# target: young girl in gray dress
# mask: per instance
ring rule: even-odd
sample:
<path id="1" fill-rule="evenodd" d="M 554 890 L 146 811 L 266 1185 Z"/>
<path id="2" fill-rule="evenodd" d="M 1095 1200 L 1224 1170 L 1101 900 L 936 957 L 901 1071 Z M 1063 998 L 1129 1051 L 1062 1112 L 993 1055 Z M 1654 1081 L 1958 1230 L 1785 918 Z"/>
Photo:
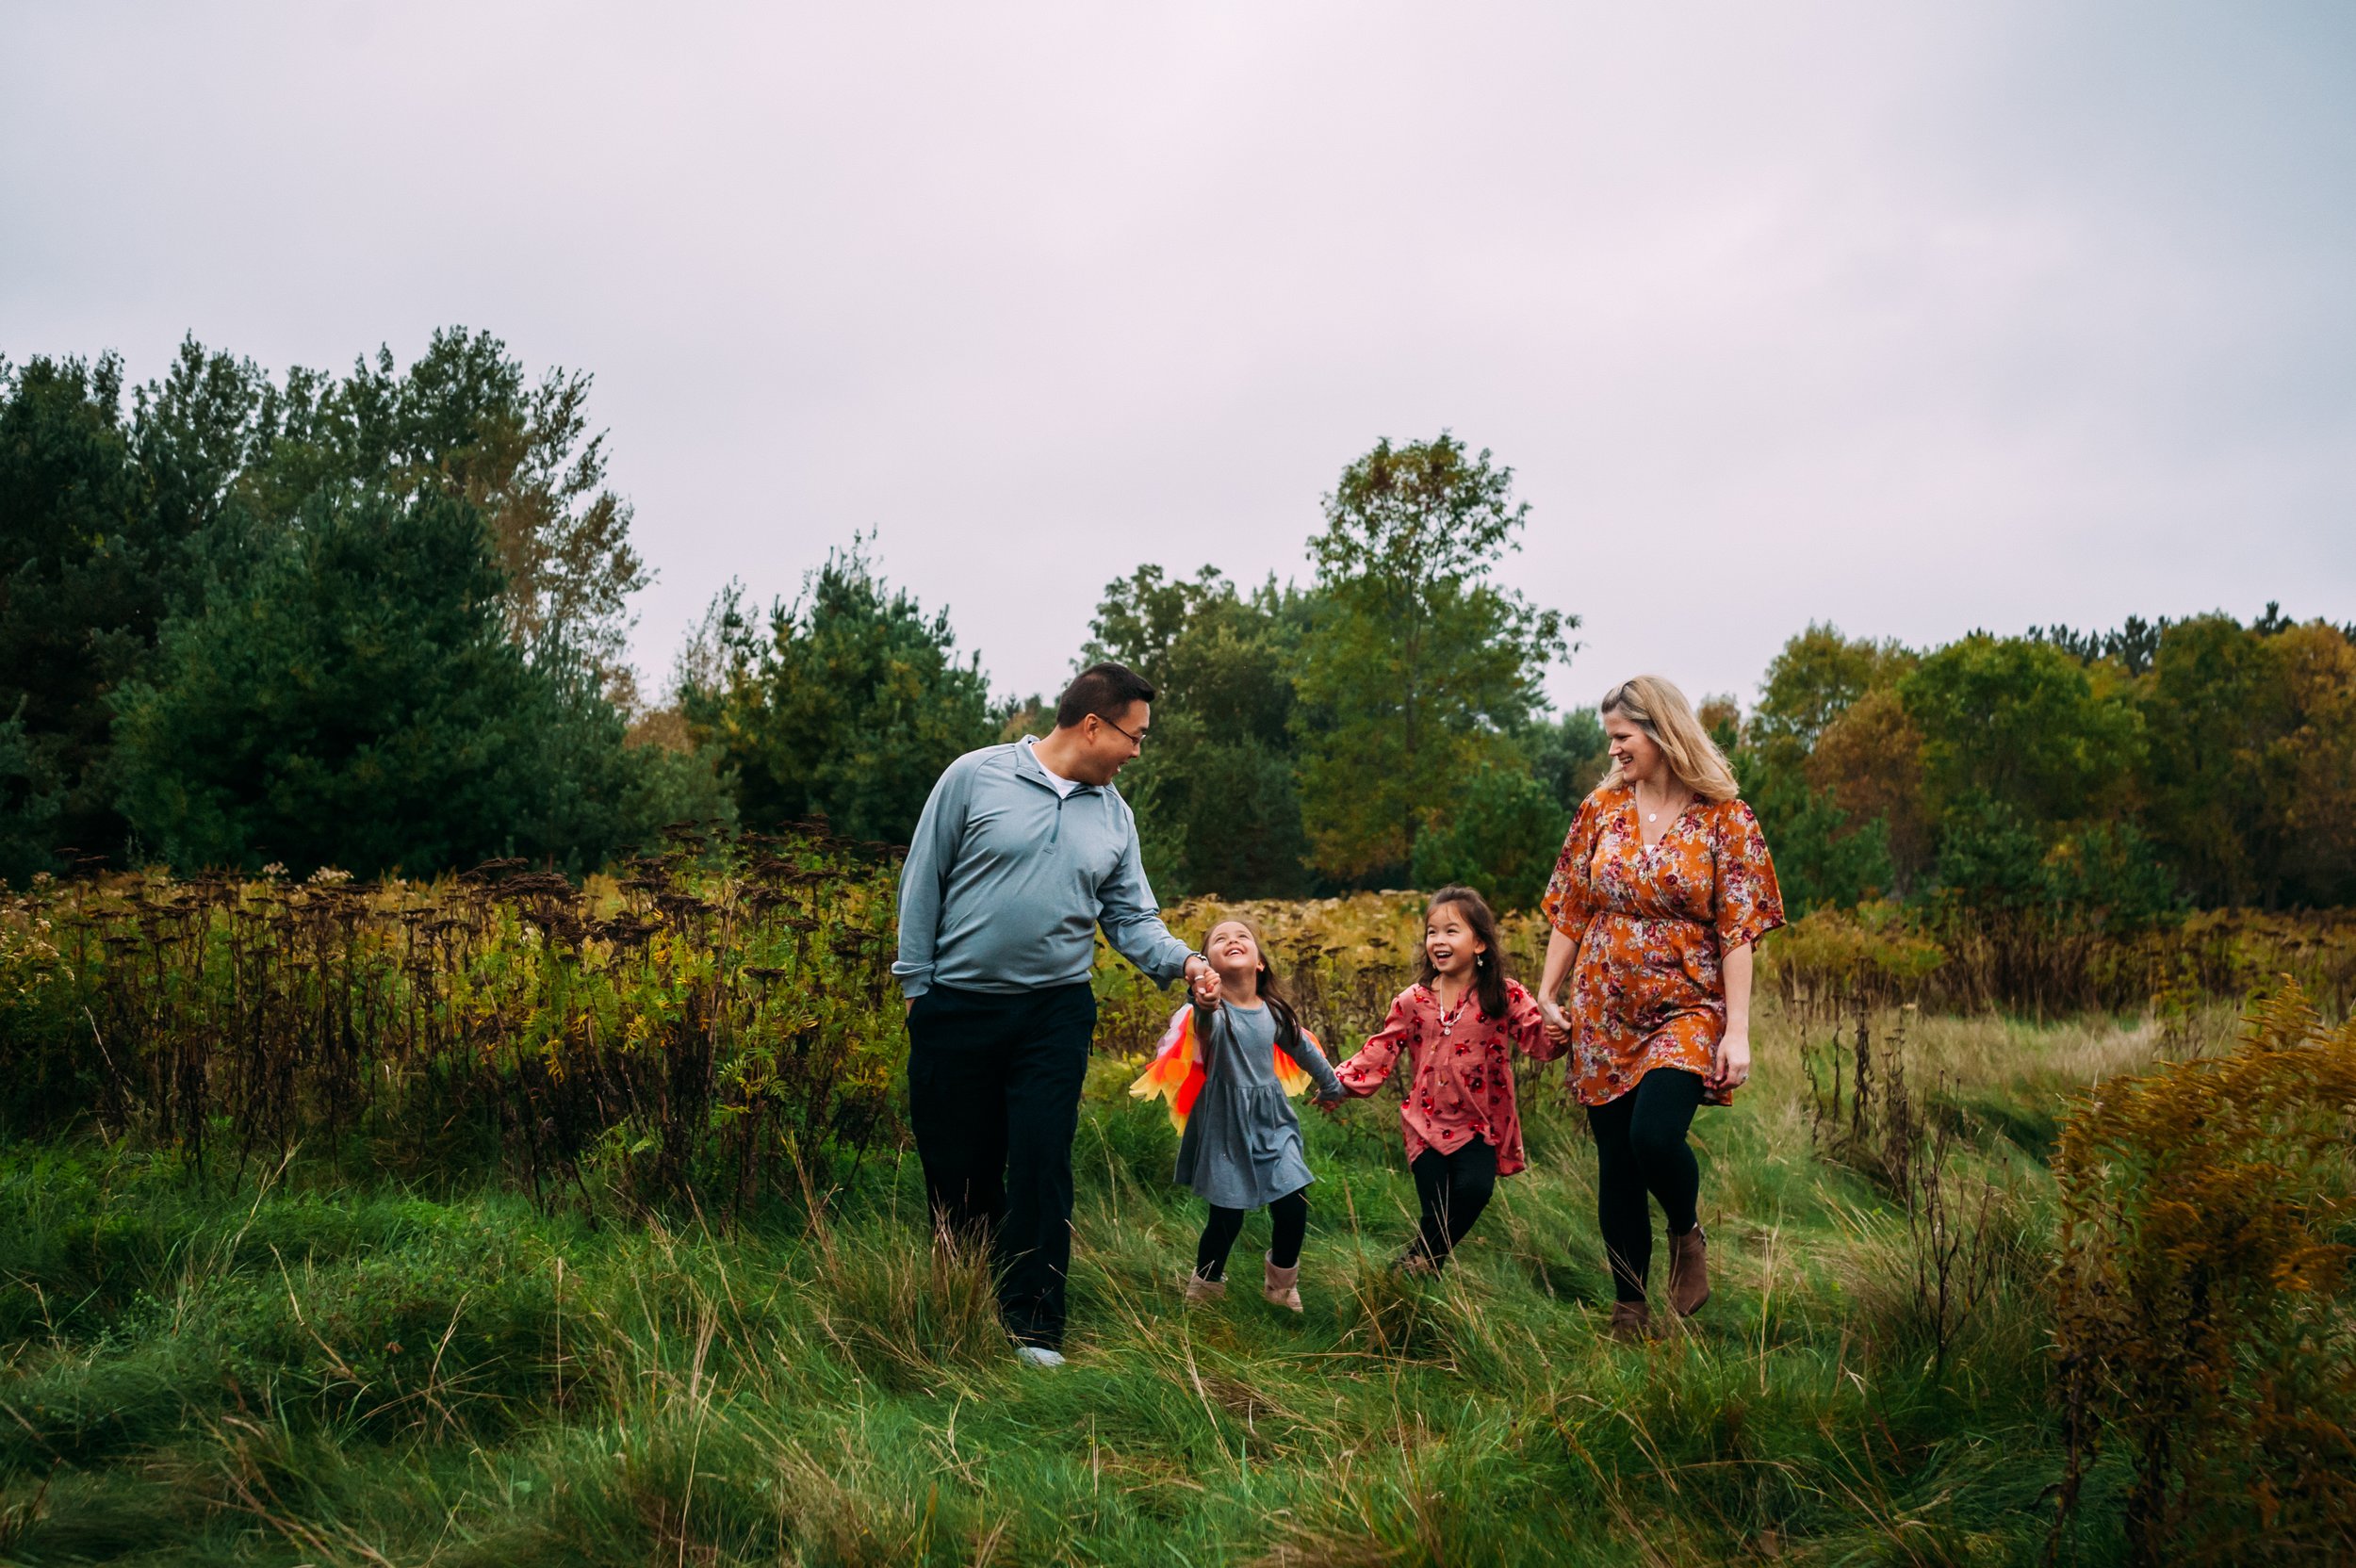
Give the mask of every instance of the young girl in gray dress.
<path id="1" fill-rule="evenodd" d="M 1211 1210 L 1185 1291 L 1189 1303 L 1223 1297 L 1225 1264 L 1248 1210 L 1264 1206 L 1270 1211 L 1272 1237 L 1265 1261 L 1264 1295 L 1272 1304 L 1300 1312 L 1299 1264 L 1307 1214 L 1305 1189 L 1314 1180 L 1304 1161 L 1301 1130 L 1287 1095 L 1313 1079 L 1321 1103 L 1337 1103 L 1345 1092 L 1314 1037 L 1301 1024 L 1281 992 L 1256 929 L 1242 920 L 1215 924 L 1204 944 L 1204 955 L 1220 978 L 1221 995 L 1214 1005 L 1191 1004 L 1174 1018 L 1163 1050 L 1131 1092 L 1140 1096 L 1164 1095 L 1182 1130 L 1174 1178 L 1203 1197 Z"/>

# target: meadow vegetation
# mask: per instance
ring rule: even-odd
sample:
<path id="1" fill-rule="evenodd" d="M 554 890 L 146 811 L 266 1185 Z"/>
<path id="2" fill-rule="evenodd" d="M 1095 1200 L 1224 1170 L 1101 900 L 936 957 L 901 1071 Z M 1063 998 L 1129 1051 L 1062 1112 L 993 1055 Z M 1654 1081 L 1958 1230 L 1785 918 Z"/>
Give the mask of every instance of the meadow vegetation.
<path id="1" fill-rule="evenodd" d="M 1175 1143 L 1161 1112 L 1124 1092 L 1171 1001 L 1109 957 L 1098 973 L 1104 1016 L 1079 1136 L 1072 1364 L 1042 1375 L 1011 1359 L 975 1262 L 933 1247 L 889 1077 L 901 1046 L 877 932 L 889 858 L 812 834 L 751 844 L 700 837 L 585 890 L 510 866 L 431 885 L 135 880 L 39 888 L 0 920 L 0 1068 L 11 1086 L 0 1233 L 0 1551 L 23 1562 L 1914 1562 L 2322 1560 L 2352 1541 L 2348 1130 L 2356 1043 L 2285 991 L 2252 1016 L 2216 994 L 2123 1014 L 1952 1016 L 1857 989 L 1795 942 L 1765 989 L 1757 1087 L 1697 1125 L 1719 1292 L 1693 1331 L 1637 1348 L 1607 1341 L 1591 1145 L 1551 1074 L 1523 1078 L 1531 1161 L 1440 1282 L 1390 1271 L 1415 1208 L 1387 1098 L 1306 1127 L 1317 1171 L 1302 1318 L 1268 1312 L 1249 1292 L 1188 1312 L 1178 1290 L 1201 1215 L 1167 1180 Z M 1317 1030 L 1338 1044 L 1369 1028 L 1413 955 L 1413 894 L 1256 906 Z M 1189 931 L 1221 906 L 1172 910 Z"/>
<path id="2" fill-rule="evenodd" d="M 1179 1304 L 1199 1213 L 1170 1186 L 1168 1123 L 1122 1092 L 1174 1002 L 1108 957 L 1081 1136 L 1072 1364 L 1024 1376 L 996 1329 L 977 1263 L 933 1247 L 902 1119 L 903 1015 L 889 973 L 896 853 L 940 769 L 965 750 L 1044 728 L 1049 704 L 1005 695 L 857 538 L 783 597 L 724 590 L 653 694 L 622 656 L 642 565 L 577 371 L 531 377 L 495 336 L 452 329 L 414 360 L 273 374 L 189 341 L 161 379 L 129 388 L 114 357 L 0 364 L 0 1558 L 31 1563 L 1091 1562 L 2309 1562 L 2356 1558 L 2356 1303 L 2350 1282 L 2356 896 L 2356 628 L 2266 613 L 1984 633 L 1921 649 L 1809 625 L 1770 662 L 1756 701 L 1701 704 L 1767 832 L 1794 922 L 1761 949 L 1756 1086 L 1698 1123 L 1718 1294 L 1695 1330 L 1641 1348 L 1605 1341 L 1591 1146 L 1551 1074 L 1524 1081 L 1531 1163 L 1439 1282 L 1391 1272 L 1414 1203 L 1387 1100 L 1308 1127 L 1316 1188 L 1301 1318 Z M 1504 572 L 1528 517 L 1508 467 L 1447 433 L 1373 448 L 1341 470 L 1298 584 L 1143 565 L 1105 585 L 1081 660 L 1119 659 L 1156 683 L 1152 743 L 1122 776 L 1151 875 L 1186 936 L 1235 908 L 1262 922 L 1312 1028 L 1350 1049 L 1412 972 L 1420 899 L 1383 889 L 1471 881 L 1504 908 L 1527 974 L 1563 825 L 1606 766 L 1597 713 L 1546 701 L 1578 618 L 1530 597 Z"/>

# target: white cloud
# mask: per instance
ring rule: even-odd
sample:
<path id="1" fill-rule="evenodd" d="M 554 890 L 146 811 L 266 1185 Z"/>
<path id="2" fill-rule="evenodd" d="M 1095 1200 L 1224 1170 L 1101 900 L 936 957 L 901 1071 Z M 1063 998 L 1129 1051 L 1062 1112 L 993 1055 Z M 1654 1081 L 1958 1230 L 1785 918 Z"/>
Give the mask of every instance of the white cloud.
<path id="1" fill-rule="evenodd" d="M 0 20 L 0 352 L 122 351 L 151 374 L 185 331 L 270 364 L 341 364 L 382 340 L 412 354 L 436 324 L 489 326 L 530 362 L 588 368 L 659 585 L 642 601 L 641 662 L 660 671 L 679 633 L 728 576 L 779 593 L 858 528 L 877 527 L 887 569 L 953 618 L 1006 690 L 1055 685 L 1105 581 L 1143 561 L 1299 574 L 1320 492 L 1372 439 L 1453 430 L 1517 466 L 1535 526 L 1510 575 L 1538 598 L 1585 614 L 1589 647 L 1557 690 L 1581 701 L 1633 668 L 1746 694 L 1779 641 L 1811 617 L 1920 643 L 1972 628 L 2230 608 L 2356 616 L 2356 215 L 2344 171 L 2356 165 L 2356 35 L 2344 9 L 1852 6 L 1775 7 L 666 8 L 16 8 Z"/>

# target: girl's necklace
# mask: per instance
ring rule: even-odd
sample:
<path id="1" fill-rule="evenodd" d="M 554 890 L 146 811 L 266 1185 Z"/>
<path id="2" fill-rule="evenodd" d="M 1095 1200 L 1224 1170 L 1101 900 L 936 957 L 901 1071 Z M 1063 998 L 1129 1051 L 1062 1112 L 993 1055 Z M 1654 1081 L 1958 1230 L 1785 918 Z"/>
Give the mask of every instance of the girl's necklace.
<path id="1" fill-rule="evenodd" d="M 1468 986 L 1451 1010 L 1442 1004 L 1440 1014 L 1441 1031 L 1444 1036 L 1448 1035 L 1461 1018 L 1473 994 Z M 1439 999 L 1435 988 L 1435 1004 Z"/>

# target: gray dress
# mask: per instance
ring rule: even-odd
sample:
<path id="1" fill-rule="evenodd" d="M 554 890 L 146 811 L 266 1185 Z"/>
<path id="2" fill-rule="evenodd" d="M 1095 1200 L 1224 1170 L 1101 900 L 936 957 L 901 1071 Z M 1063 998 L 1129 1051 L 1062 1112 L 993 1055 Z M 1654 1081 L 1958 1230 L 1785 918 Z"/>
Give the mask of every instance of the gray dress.
<path id="1" fill-rule="evenodd" d="M 1216 1207 L 1254 1209 L 1311 1184 L 1298 1118 L 1273 1069 L 1276 1017 L 1265 1004 L 1246 1009 L 1222 1003 L 1215 1008 L 1196 1008 L 1194 1036 L 1206 1077 L 1188 1116 L 1176 1158 L 1175 1179 Z M 1303 1037 L 1293 1059 L 1311 1075 L 1319 1095 L 1337 1099 L 1343 1092 L 1333 1070 L 1315 1043 Z"/>

